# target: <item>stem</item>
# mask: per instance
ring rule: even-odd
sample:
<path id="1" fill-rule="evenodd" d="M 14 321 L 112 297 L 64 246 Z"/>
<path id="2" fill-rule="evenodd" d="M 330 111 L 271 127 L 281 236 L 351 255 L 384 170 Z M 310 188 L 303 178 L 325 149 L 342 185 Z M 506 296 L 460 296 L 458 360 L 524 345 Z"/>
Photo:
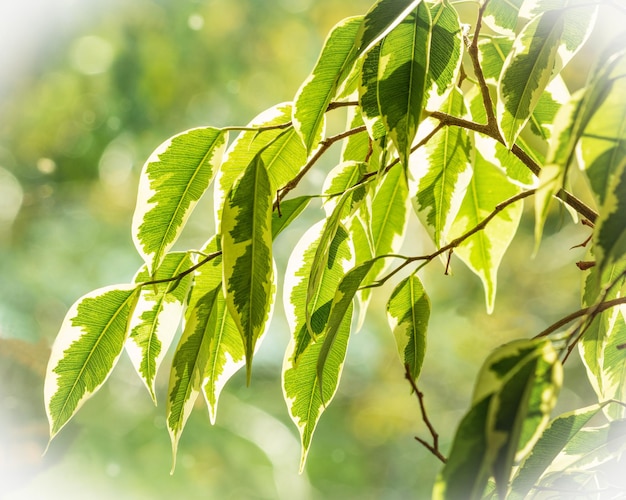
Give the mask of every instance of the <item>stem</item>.
<path id="1" fill-rule="evenodd" d="M 168 278 L 159 279 L 138 283 L 137 286 L 140 287 L 165 283 L 177 281 L 196 270 L 210 261 L 223 254 L 221 250 L 208 255 L 196 264 L 184 271 L 172 277 Z"/>

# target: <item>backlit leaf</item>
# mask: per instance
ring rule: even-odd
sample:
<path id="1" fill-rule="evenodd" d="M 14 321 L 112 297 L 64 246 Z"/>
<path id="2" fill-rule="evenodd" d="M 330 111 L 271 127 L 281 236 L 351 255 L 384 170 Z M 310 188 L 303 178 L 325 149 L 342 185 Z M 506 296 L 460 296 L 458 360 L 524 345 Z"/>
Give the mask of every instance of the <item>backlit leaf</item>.
<path id="1" fill-rule="evenodd" d="M 221 230 L 222 240 L 224 287 L 228 308 L 242 336 L 245 348 L 247 374 L 248 382 L 251 374 L 251 364 L 256 342 L 264 330 L 270 308 L 273 284 L 272 243 L 272 205 L 273 197 L 268 176 L 261 156 L 257 155 L 247 167 L 243 174 L 232 188 L 224 205 Z"/>
<path id="2" fill-rule="evenodd" d="M 411 375 L 415 381 L 419 377 L 426 349 L 426 336 L 430 311 L 430 301 L 417 275 L 412 275 L 403 280 L 395 289 L 390 298 L 387 305 L 387 317 L 394 335 L 399 354 L 403 364 L 407 366 Z"/>
<path id="3" fill-rule="evenodd" d="M 506 0 L 504 1 L 490 1 L 485 9 L 483 18 L 486 25 L 498 33 L 509 35 L 514 35 L 517 24 L 520 8 L 525 0 Z"/>
<path id="4" fill-rule="evenodd" d="M 217 171 L 227 142 L 228 134 L 216 128 L 207 127 L 189 130 L 173 137 L 162 144 L 154 151 L 144 166 L 140 178 L 137 202 L 132 222 L 133 240 L 138 251 L 148 266 L 150 273 L 155 273 L 165 256 L 180 234 L 187 220 L 201 196 L 205 193 Z"/>
<path id="5" fill-rule="evenodd" d="M 281 201 L 280 206 L 280 212 L 277 210 L 272 213 L 272 239 L 274 239 L 288 226 L 289 226 L 308 205 L 311 199 L 311 196 L 301 196 L 292 199 Z"/>
<path id="6" fill-rule="evenodd" d="M 93 395 L 104 383 L 119 359 L 128 335 L 129 320 L 139 296 L 139 290 L 133 285 L 118 285 L 103 288 L 93 291 L 79 299 L 68 311 L 53 345 L 47 368 L 44 389 L 46 411 L 50 425 L 50 440 L 54 437 L 89 397 Z"/>

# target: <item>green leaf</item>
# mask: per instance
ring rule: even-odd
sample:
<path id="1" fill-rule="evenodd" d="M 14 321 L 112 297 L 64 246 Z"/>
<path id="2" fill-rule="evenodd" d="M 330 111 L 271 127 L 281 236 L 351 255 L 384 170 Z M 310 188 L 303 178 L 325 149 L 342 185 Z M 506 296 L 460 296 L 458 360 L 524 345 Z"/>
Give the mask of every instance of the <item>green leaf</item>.
<path id="1" fill-rule="evenodd" d="M 362 113 L 363 121 L 367 129 L 369 136 L 374 140 L 378 140 L 384 137 L 387 132 L 381 117 L 381 112 L 378 99 L 378 87 L 379 75 L 380 53 L 381 46 L 380 44 L 373 47 L 366 55 L 363 61 L 360 85 L 359 88 L 359 103 Z"/>
<path id="2" fill-rule="evenodd" d="M 429 299 L 419 278 L 415 275 L 411 275 L 403 280 L 394 290 L 387 304 L 387 315 L 390 326 L 395 338 L 400 357 L 404 365 L 408 367 L 409 372 L 415 381 L 419 377 L 426 349 L 426 336 L 431 307 Z"/>
<path id="3" fill-rule="evenodd" d="M 272 246 L 272 203 L 273 197 L 268 176 L 261 156 L 257 155 L 247 167 L 243 174 L 232 188 L 224 205 L 221 232 L 222 238 L 224 286 L 228 308 L 242 336 L 245 348 L 246 358 L 247 378 L 249 383 L 251 372 L 251 366 L 255 345 L 265 327 L 271 302 L 273 283 Z"/>
<path id="4" fill-rule="evenodd" d="M 550 425 L 546 428 L 528 456 L 524 459 L 516 473 L 511 484 L 511 490 L 507 498 L 520 500 L 526 498 L 530 491 L 561 451 L 584 426 L 608 403 L 603 403 L 581 408 L 561 415 L 551 421 Z"/>
<path id="5" fill-rule="evenodd" d="M 195 302 L 194 306 L 190 314 L 173 358 L 168 390 L 168 397 L 166 410 L 168 430 L 171 438 L 173 456 L 172 473 L 175 467 L 178 441 L 204 383 L 204 377 L 210 354 L 210 342 L 216 331 L 216 310 L 217 298 L 222 288 L 218 285 Z"/>
<path id="6" fill-rule="evenodd" d="M 292 113 L 292 103 L 281 103 L 264 111 L 252 120 L 248 127 L 260 129 L 242 132 L 229 147 L 215 182 L 214 209 L 216 216 L 216 227 L 219 227 L 222 209 L 225 200 L 235 181 L 239 178 L 246 166 L 250 164 L 259 152 L 264 163 L 270 180 L 270 187 L 273 194 L 297 175 L 306 162 L 307 158 L 307 152 L 298 133 L 289 125 Z"/>
<path id="7" fill-rule="evenodd" d="M 319 383 L 320 391 L 323 391 L 323 378 L 326 371 L 326 364 L 330 363 L 333 367 L 338 356 L 340 356 L 344 349 L 343 343 L 336 344 L 337 338 L 343 334 L 342 328 L 347 318 L 351 317 L 352 311 L 352 303 L 355 296 L 364 279 L 370 270 L 375 260 L 370 260 L 350 270 L 342 279 L 338 286 L 333 299 L 326 328 L 324 332 L 322 344 L 317 362 L 317 372 Z"/>
<path id="8" fill-rule="evenodd" d="M 205 193 L 213 178 L 222 159 L 222 155 L 226 145 L 228 134 L 216 128 L 207 127 L 192 129 L 174 136 L 159 146 L 152 154 L 144 166 L 140 178 L 137 202 L 132 222 L 133 238 L 136 248 L 148 266 L 150 273 L 154 274 L 164 258 L 166 253 L 178 238 L 187 220 L 201 196 Z"/>
<path id="9" fill-rule="evenodd" d="M 328 196 L 324 201 L 324 208 L 327 218 L 331 216 L 337 204 L 341 194 L 353 187 L 362 179 L 367 170 L 367 166 L 364 162 L 348 161 L 341 163 L 331 170 L 326 178 L 322 189 L 323 195 Z M 353 213 L 354 210 L 364 198 L 366 193 L 366 185 L 361 185 L 350 192 L 349 201 L 344 204 L 344 210 L 341 215 L 341 219 Z"/>
<path id="10" fill-rule="evenodd" d="M 324 117 L 328 106 L 337 92 L 338 87 L 346 73 L 351 67 L 353 60 L 349 57 L 354 49 L 358 33 L 364 17 L 352 17 L 343 20 L 332 29 L 325 43 L 320 56 L 311 74 L 305 81 L 297 92 L 294 102 L 293 119 L 294 127 L 302 139 L 308 152 L 311 152 L 315 148 L 322 138 L 325 121 Z"/>
<path id="11" fill-rule="evenodd" d="M 350 219 L 348 230 L 355 254 L 355 260 L 354 264 L 357 265 L 374 258 L 370 232 L 368 228 L 368 224 L 363 219 L 369 220 L 369 216 L 362 206 L 360 212 Z M 357 301 L 359 305 L 359 313 L 356 326 L 355 331 L 359 332 L 364 323 L 367 311 L 372 294 L 372 288 L 361 289 L 357 294 Z M 367 284 L 373 274 L 373 270 L 370 270 L 370 276 L 365 278 L 363 284 Z"/>
<path id="12" fill-rule="evenodd" d="M 503 256 L 517 231 L 523 210 L 523 201 L 508 205 L 492 219 L 483 230 L 477 232 L 465 240 L 455 248 L 454 252 L 483 282 L 487 312 L 493 312 L 497 287 L 497 272 Z M 520 188 L 510 183 L 502 173 L 493 165 L 485 161 L 476 150 L 472 177 L 457 215 L 451 226 L 448 236 L 452 240 L 468 232 L 494 211 L 498 204 L 521 192 Z"/>
<path id="13" fill-rule="evenodd" d="M 496 36 L 480 40 L 478 45 L 479 51 L 479 59 L 484 76 L 487 82 L 491 84 L 497 84 L 501 74 L 504 62 L 511 51 L 513 47 L 514 40 L 506 36 Z M 498 6 L 501 2 L 490 2 L 490 5 Z M 479 96 L 482 106 L 482 97 Z"/>
<path id="14" fill-rule="evenodd" d="M 128 324 L 139 295 L 139 290 L 133 285 L 118 285 L 103 288 L 93 291 L 76 301 L 68 312 L 53 345 L 46 373 L 44 388 L 44 397 L 46 404 L 46 411 L 50 425 L 50 439 L 52 439 L 78 410 L 86 400 L 94 394 L 104 383 L 119 359 L 128 335 Z"/>
<path id="15" fill-rule="evenodd" d="M 432 22 L 429 6 L 421 2 L 416 9 L 412 12 L 392 31 L 383 40 L 380 49 L 378 70 L 377 91 L 379 109 L 389 136 L 397 149 L 402 163 L 407 167 L 412 143 L 421 119 L 422 111 L 427 100 L 429 57 L 431 48 Z"/>
<path id="16" fill-rule="evenodd" d="M 411 196 L 416 212 L 426 227 L 430 229 L 435 243 L 439 248 L 446 240 L 448 231 L 459 209 L 472 174 L 470 159 L 471 146 L 468 133 L 465 129 L 458 127 L 444 127 L 423 147 L 417 150 L 413 155 L 414 160 L 409 168 L 412 179 L 411 193 L 417 193 Z M 446 113 L 461 117 L 465 112 L 463 97 L 459 90 L 455 89 L 450 95 L 444 109 Z"/>
<path id="17" fill-rule="evenodd" d="M 280 202 L 280 212 L 276 211 L 272 213 L 272 239 L 274 239 L 288 226 L 293 222 L 308 205 L 312 197 L 310 196 L 302 196 Z"/>
<path id="18" fill-rule="evenodd" d="M 560 10 L 548 10 L 543 12 L 528 23 L 517 38 L 504 64 L 498 88 L 499 92 L 497 111 L 505 143 L 511 148 L 525 124 L 527 123 L 543 92 L 549 83 L 571 59 L 587 39 L 595 21 L 597 6 L 587 4 L 587 6 L 568 7 Z"/>
<path id="19" fill-rule="evenodd" d="M 483 19 L 486 25 L 493 30 L 499 33 L 507 35 L 514 35 L 518 20 L 520 8 L 525 0 L 507 0 L 505 1 L 492 1 L 488 3 L 485 9 Z"/>
<path id="20" fill-rule="evenodd" d="M 179 283 L 171 282 L 160 283 L 143 287 L 130 324 L 130 334 L 125 346 L 130 359 L 137 372 L 145 384 L 154 402 L 156 403 L 155 384 L 156 374 L 175 335 L 183 313 L 185 300 L 192 280 L 191 273 L 181 279 Z M 154 275 L 154 280 L 168 280 L 191 268 L 192 262 L 187 252 L 173 252 L 167 254 Z M 144 265 L 134 278 L 134 282 L 138 284 L 152 280 L 148 268 Z"/>
<path id="21" fill-rule="evenodd" d="M 474 500 L 482 498 L 490 473 L 489 467 L 485 460 L 487 450 L 486 421 L 492 397 L 492 394 L 475 403 L 464 417 L 458 426 L 447 462 L 437 478 L 432 495 L 433 500 L 460 499 Z"/>
<path id="22" fill-rule="evenodd" d="M 341 225 L 330 243 L 328 263 L 322 267 L 320 281 L 313 291 L 312 295 L 308 298 L 309 279 L 316 252 L 324 235 L 324 222 L 320 221 L 308 230 L 302 237 L 295 247 L 290 257 L 285 275 L 284 296 L 284 309 L 294 341 L 292 356 L 293 363 L 297 362 L 299 357 L 311 342 L 313 338 L 307 326 L 307 318 L 310 318 L 310 324 L 313 335 L 318 336 L 323 333 L 327 322 L 334 293 L 340 281 L 348 270 L 354 265 L 354 259 L 347 234 Z"/>
<path id="23" fill-rule="evenodd" d="M 284 290 L 284 307 L 291 334 L 291 338 L 284 360 L 282 376 L 284 394 L 290 415 L 301 435 L 302 449 L 301 469 L 303 468 L 310 445 L 312 436 L 320 416 L 335 394 L 342 369 L 350 328 L 351 314 L 347 314 L 337 336 L 334 353 L 338 355 L 327 363 L 324 378 L 323 398 L 316 369 L 324 333 L 336 287 L 354 261 L 353 253 L 346 232 L 340 226 L 332 241 L 330 253 L 333 257 L 324 268 L 322 277 L 311 302 L 307 303 L 307 282 L 317 246 L 322 236 L 324 224 L 321 220 L 308 230 L 296 245 L 288 262 Z M 314 341 L 307 328 L 307 307 L 311 312 L 311 326 L 318 340 Z"/>

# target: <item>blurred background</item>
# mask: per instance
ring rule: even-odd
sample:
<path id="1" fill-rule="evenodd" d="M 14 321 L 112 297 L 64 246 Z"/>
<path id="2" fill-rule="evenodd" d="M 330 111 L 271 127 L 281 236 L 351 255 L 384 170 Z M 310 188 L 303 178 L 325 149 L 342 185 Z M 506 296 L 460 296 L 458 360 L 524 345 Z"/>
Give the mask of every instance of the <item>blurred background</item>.
<path id="1" fill-rule="evenodd" d="M 165 420 L 166 361 L 159 380 L 160 405 L 156 409 L 125 356 L 103 389 L 83 407 L 43 455 L 48 435 L 42 392 L 49 348 L 70 305 L 83 294 L 102 286 L 130 281 L 141 262 L 132 245 L 130 226 L 139 172 L 152 150 L 171 135 L 198 125 L 243 125 L 261 111 L 279 102 L 290 100 L 313 66 L 328 30 L 341 18 L 366 12 L 371 0 L 26 0 L 0 3 L 0 355 L 0 499 L 70 499 L 247 498 L 427 498 L 440 463 L 412 437 L 428 435 L 398 359 L 383 310 L 392 288 L 376 292 L 364 330 L 352 338 L 340 391 L 318 425 L 305 473 L 298 475 L 299 441 L 282 399 L 280 369 L 289 334 L 279 298 L 270 334 L 258 353 L 250 389 L 240 373 L 227 385 L 214 427 L 200 401 L 181 438 L 176 473 L 170 477 L 171 451 Z M 441 435 L 444 454 L 467 406 L 479 364 L 492 348 L 512 338 L 532 336 L 579 305 L 580 272 L 573 263 L 584 258 L 585 249 L 569 250 L 586 239 L 590 231 L 573 223 L 566 213 L 555 209 L 538 255 L 532 260 L 532 213 L 526 213 L 520 231 L 501 267 L 496 311 L 486 316 L 481 282 L 453 260 L 454 277 L 446 277 L 438 263 L 433 263 L 422 276 L 433 303 L 427 359 L 420 383 L 431 419 Z M 609 9 L 604 9 L 592 40 L 565 74 L 571 90 L 584 84 L 590 58 L 618 29 Z M 582 404 L 591 393 L 577 358 L 568 361 L 566 385 L 560 403 L 564 410 Z M 211 200 L 201 203 L 180 244 L 181 248 L 199 247 L 211 234 Z M 307 225 L 323 217 L 315 209 L 282 235 L 276 250 L 281 277 L 290 251 Z M 431 247 L 413 220 L 406 253 L 416 254 Z M 474 5 L 459 6 L 467 23 L 475 19 Z M 332 158 L 319 168 L 332 168 Z"/>

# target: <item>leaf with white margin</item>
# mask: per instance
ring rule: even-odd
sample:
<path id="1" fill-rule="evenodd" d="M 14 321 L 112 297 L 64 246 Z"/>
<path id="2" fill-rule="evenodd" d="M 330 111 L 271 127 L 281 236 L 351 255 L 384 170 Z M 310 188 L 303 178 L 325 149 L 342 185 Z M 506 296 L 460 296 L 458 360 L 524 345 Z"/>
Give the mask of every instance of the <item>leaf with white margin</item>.
<path id="1" fill-rule="evenodd" d="M 357 214 L 349 220 L 348 232 L 354 248 L 355 256 L 355 260 L 354 264 L 358 265 L 372 259 L 374 257 L 369 226 L 366 222 L 370 217 L 365 209 L 361 208 Z M 356 296 L 359 307 L 358 310 L 358 316 L 355 328 L 355 332 L 360 331 L 365 321 L 367 311 L 372 295 L 372 288 L 366 288 L 358 291 Z M 363 284 L 368 284 L 366 277 Z"/>
<path id="2" fill-rule="evenodd" d="M 251 374 L 252 360 L 257 340 L 261 335 L 269 318 L 273 284 L 272 233 L 272 210 L 273 194 L 271 190 L 269 178 L 260 154 L 256 155 L 232 188 L 224 204 L 221 229 L 222 240 L 224 288 L 228 308 L 241 334 L 245 348 L 247 379 L 249 384 Z"/>
<path id="3" fill-rule="evenodd" d="M 208 127 L 189 130 L 174 136 L 163 143 L 154 151 L 143 167 L 140 179 L 136 206 L 132 222 L 133 240 L 138 251 L 148 266 L 150 273 L 154 274 L 168 251 L 176 241 L 191 213 L 209 186 L 222 160 L 222 155 L 227 143 L 228 133 L 215 128 Z"/>
<path id="4" fill-rule="evenodd" d="M 509 0 L 497 1 L 495 0 L 488 3 L 484 11 L 483 20 L 487 26 L 498 33 L 511 36 L 515 36 L 515 29 L 517 25 L 519 13 L 524 0 Z"/>
<path id="5" fill-rule="evenodd" d="M 597 5 L 588 5 L 572 6 L 558 10 L 547 10 L 529 22 L 514 42 L 513 48 L 505 61 L 498 87 L 498 96 L 497 113 L 503 137 L 507 147 L 512 148 L 521 130 L 525 126 L 549 82 L 555 77 L 577 52 L 587 39 L 594 25 L 597 12 Z"/>
<path id="6" fill-rule="evenodd" d="M 411 182 L 411 199 L 416 213 L 430 232 L 437 247 L 443 246 L 452 223 L 459 209 L 472 174 L 470 159 L 471 146 L 468 131 L 459 127 L 444 127 L 433 136 L 424 147 L 420 148 L 411 155 L 413 160 L 410 166 Z M 456 88 L 450 95 L 443 109 L 446 113 L 456 116 L 462 116 L 466 111 L 463 96 Z"/>
<path id="7" fill-rule="evenodd" d="M 285 281 L 283 294 L 285 314 L 295 343 L 292 354 L 293 363 L 297 362 L 298 358 L 312 341 L 312 337 L 307 327 L 307 314 L 311 319 L 311 327 L 315 336 L 323 332 L 327 321 L 334 293 L 341 279 L 354 263 L 353 254 L 348 236 L 344 228 L 340 225 L 331 243 L 329 252 L 332 256 L 327 265 L 323 266 L 321 278 L 308 302 L 308 281 L 317 248 L 323 236 L 324 222 L 320 221 L 306 231 L 295 247 L 290 257 L 285 274 Z"/>
<path id="8" fill-rule="evenodd" d="M 419 278 L 415 275 L 411 275 L 403 280 L 394 290 L 387 304 L 387 316 L 396 344 L 400 358 L 407 368 L 413 380 L 417 380 L 421 371 L 426 349 L 426 335 L 431 308 L 430 301 Z"/>
<path id="9" fill-rule="evenodd" d="M 225 199 L 236 180 L 259 152 L 264 163 L 270 180 L 270 189 L 274 193 L 297 175 L 306 162 L 307 158 L 306 150 L 298 134 L 290 124 L 292 109 L 292 103 L 280 103 L 264 111 L 254 118 L 246 127 L 259 130 L 247 130 L 239 134 L 227 150 L 223 162 L 216 177 L 214 197 L 214 210 L 217 228 L 220 224 L 222 209 Z"/>
<path id="10" fill-rule="evenodd" d="M 184 310 L 184 303 L 193 277 L 190 272 L 177 283 L 171 281 L 142 287 L 139 299 L 130 323 L 130 334 L 125 346 L 127 354 L 140 377 L 146 386 L 156 405 L 155 382 L 157 372 L 174 338 Z M 154 275 L 154 280 L 165 280 L 175 277 L 189 269 L 193 263 L 186 252 L 173 252 L 167 254 Z M 144 265 L 134 278 L 134 282 L 138 284 L 150 281 L 151 277 L 148 268 Z"/>
<path id="11" fill-rule="evenodd" d="M 303 82 L 294 99 L 293 122 L 294 127 L 302 139 L 306 148 L 309 153 L 316 148 L 324 133 L 325 115 L 328 107 L 335 95 L 342 80 L 354 61 L 350 57 L 356 43 L 356 39 L 363 20 L 361 16 L 344 19 L 333 28 L 327 38 L 321 53 L 310 76 Z"/>
<path id="12" fill-rule="evenodd" d="M 350 161 L 341 163 L 332 169 L 325 179 L 322 190 L 323 195 L 328 197 L 323 201 L 323 206 L 327 217 L 331 216 L 337 204 L 337 201 L 342 193 L 356 185 L 367 171 L 367 166 L 364 162 Z M 345 204 L 344 212 L 341 216 L 342 219 L 351 214 L 356 206 L 364 199 L 366 192 L 366 185 L 362 185 L 351 192 L 350 197 L 350 203 Z"/>
<path id="13" fill-rule="evenodd" d="M 523 200 L 506 207 L 491 220 L 484 229 L 467 238 L 454 249 L 454 254 L 458 257 L 481 279 L 485 292 L 486 308 L 488 313 L 493 312 L 497 287 L 497 272 L 503 256 L 517 231 L 523 210 Z M 503 173 L 493 165 L 485 161 L 476 150 L 472 176 L 457 216 L 451 226 L 448 236 L 451 240 L 459 237 L 469 231 L 494 211 L 497 205 L 521 192 L 521 188 L 509 182 Z"/>
<path id="14" fill-rule="evenodd" d="M 50 440 L 54 437 L 78 410 L 86 400 L 90 397 L 104 384 L 117 362 L 123 350 L 128 334 L 129 320 L 139 296 L 139 289 L 132 285 L 115 285 L 95 290 L 82 297 L 74 303 L 66 315 L 53 345 L 46 372 L 44 387 L 44 397 L 46 404 L 46 411 L 50 425 Z"/>
<path id="15" fill-rule="evenodd" d="M 166 409 L 168 430 L 171 438 L 173 456 L 172 467 L 172 473 L 175 467 L 178 441 L 204 383 L 204 375 L 209 360 L 211 339 L 216 331 L 216 310 L 217 298 L 221 291 L 221 286 L 219 285 L 195 302 L 193 309 L 189 315 L 182 335 L 173 358 L 168 390 L 168 396 Z"/>

